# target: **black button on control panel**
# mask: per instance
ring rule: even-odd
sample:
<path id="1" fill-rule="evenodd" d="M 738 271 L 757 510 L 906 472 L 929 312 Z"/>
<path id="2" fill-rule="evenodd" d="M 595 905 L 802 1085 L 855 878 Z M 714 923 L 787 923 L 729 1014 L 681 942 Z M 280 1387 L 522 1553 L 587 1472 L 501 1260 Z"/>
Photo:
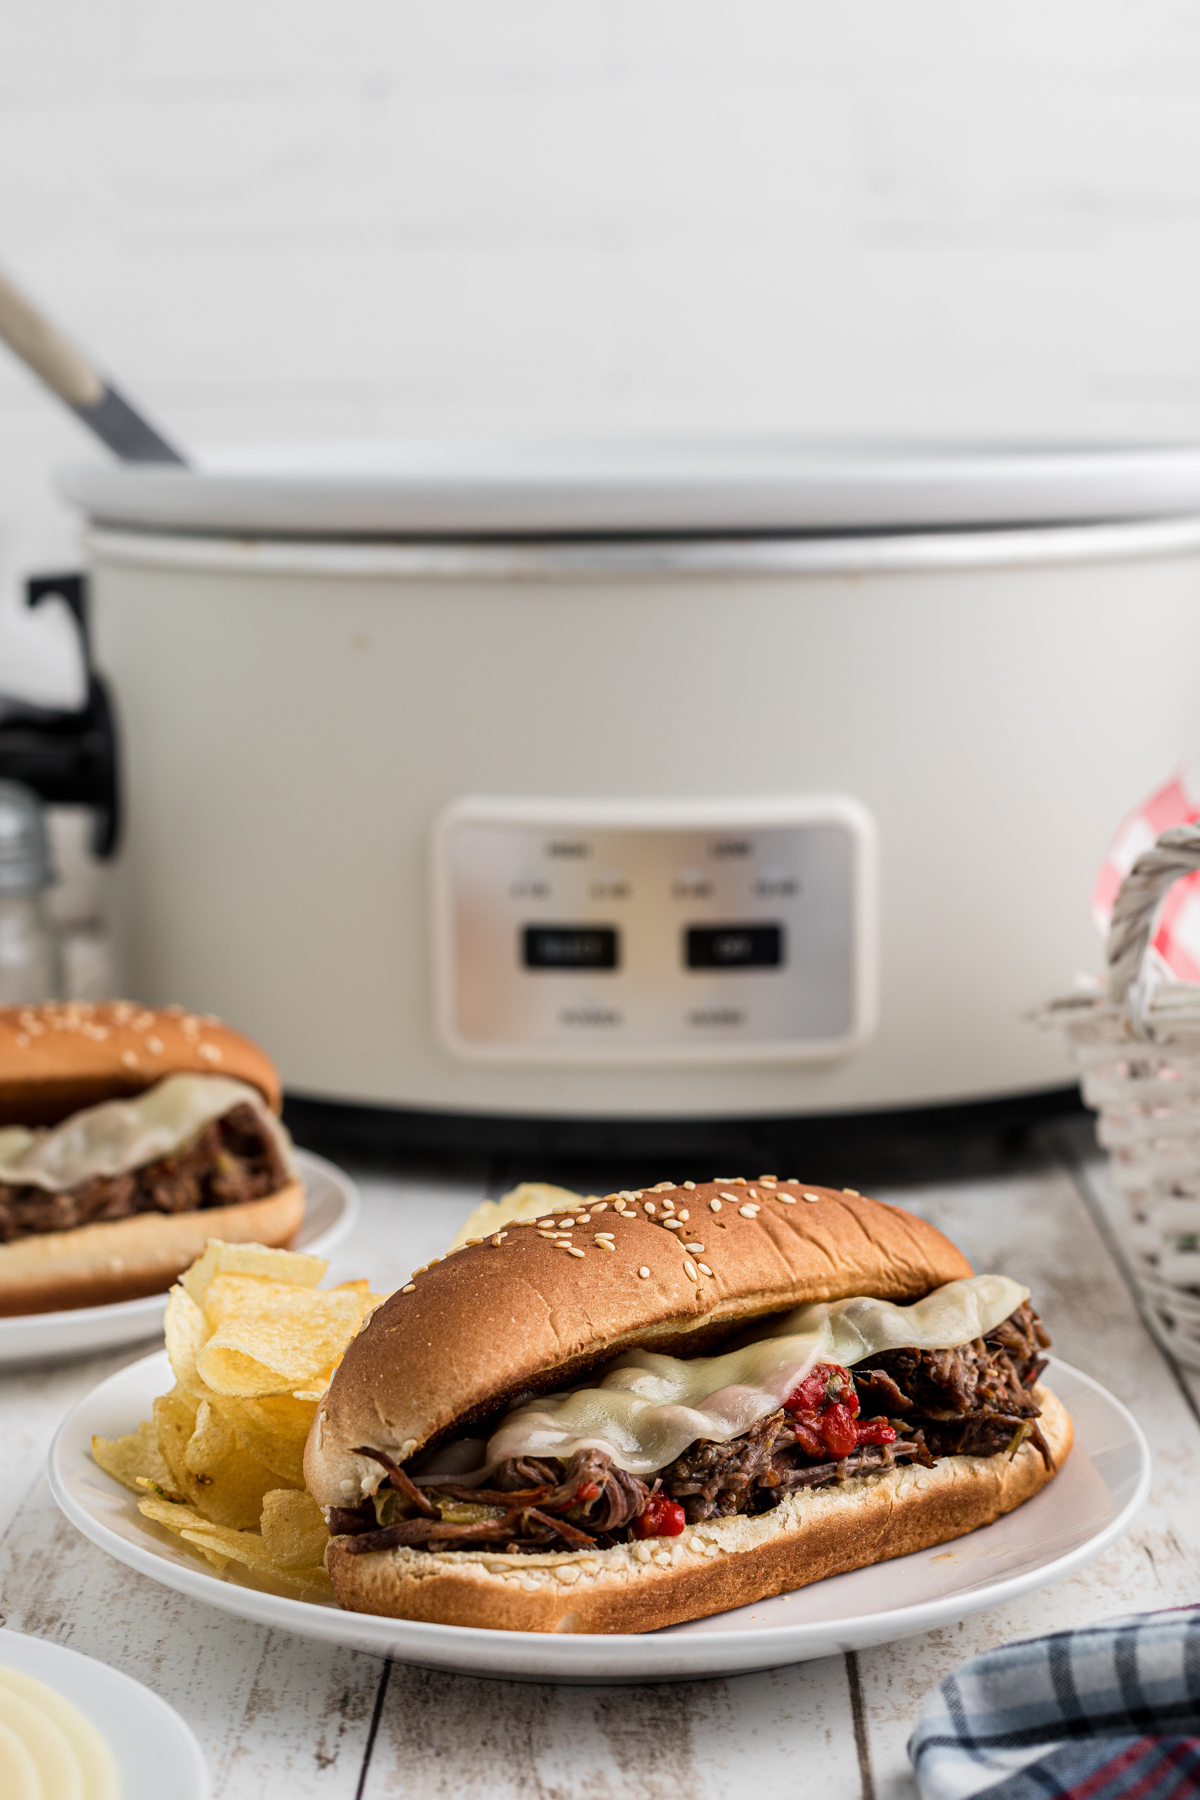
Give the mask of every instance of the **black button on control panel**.
<path id="1" fill-rule="evenodd" d="M 533 970 L 588 971 L 616 970 L 619 965 L 619 932 L 608 926 L 539 924 L 524 926 L 521 933 L 522 961 L 525 968 Z"/>
<path id="2" fill-rule="evenodd" d="M 684 934 L 685 962 L 689 969 L 718 970 L 742 970 L 752 968 L 780 968 L 784 960 L 784 933 L 781 924 L 752 923 L 686 927 Z"/>

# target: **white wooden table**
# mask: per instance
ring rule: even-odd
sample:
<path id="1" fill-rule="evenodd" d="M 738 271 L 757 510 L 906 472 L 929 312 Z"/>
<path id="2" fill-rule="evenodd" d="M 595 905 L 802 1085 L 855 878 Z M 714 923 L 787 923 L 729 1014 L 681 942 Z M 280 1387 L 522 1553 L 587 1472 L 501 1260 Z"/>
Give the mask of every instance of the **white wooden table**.
<path id="1" fill-rule="evenodd" d="M 904 1747 L 919 1699 L 955 1663 L 985 1647 L 1046 1629 L 1200 1598 L 1200 1380 L 1173 1369 L 1144 1330 L 1115 1252 L 1104 1172 L 1079 1125 L 1047 1129 L 1021 1172 L 880 1193 L 928 1216 L 960 1243 L 977 1268 L 1002 1270 L 1028 1282 L 1062 1356 L 1099 1378 L 1138 1413 L 1156 1458 L 1152 1498 L 1130 1534 L 1086 1569 L 1048 1590 L 952 1626 L 870 1651 L 724 1681 L 604 1688 L 507 1684 L 425 1672 L 254 1627 L 161 1588 L 92 1548 L 56 1511 L 44 1475 L 47 1447 L 62 1413 L 90 1386 L 148 1348 L 0 1377 L 0 1609 L 8 1626 L 70 1645 L 127 1672 L 157 1691 L 189 1720 L 205 1748 L 218 1800 L 377 1800 L 393 1795 L 501 1800 L 674 1800 L 806 1791 L 881 1799 L 914 1794 Z M 361 1228 L 335 1260 L 337 1278 L 368 1274 L 376 1288 L 394 1286 L 439 1249 L 484 1190 L 484 1182 L 367 1177 Z M 854 1181 L 850 1133 L 845 1178 Z"/>

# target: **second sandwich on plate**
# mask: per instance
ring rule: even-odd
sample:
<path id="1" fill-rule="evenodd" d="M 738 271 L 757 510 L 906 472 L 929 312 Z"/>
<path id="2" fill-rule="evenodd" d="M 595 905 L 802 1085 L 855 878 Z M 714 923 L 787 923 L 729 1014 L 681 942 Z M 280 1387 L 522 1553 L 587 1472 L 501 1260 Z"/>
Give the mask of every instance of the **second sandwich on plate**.
<path id="1" fill-rule="evenodd" d="M 305 1201 L 288 1136 L 279 1119 L 280 1083 L 272 1062 L 257 1045 L 215 1020 L 174 1008 L 155 1010 L 128 1001 L 99 1004 L 69 1002 L 0 1010 L 0 1317 L 104 1305 L 165 1292 L 213 1238 L 275 1246 L 288 1245 L 304 1219 Z"/>
<path id="2" fill-rule="evenodd" d="M 304 1475 L 329 1524 L 327 1563 L 339 1604 L 359 1611 L 456 1625 L 537 1631 L 638 1632 L 702 1617 L 961 1536 L 1032 1499 L 1064 1463 L 1074 1438 L 1068 1413 L 1040 1381 L 1049 1341 L 1024 1286 L 1007 1273 L 976 1274 L 953 1244 L 921 1218 L 852 1193 L 766 1177 L 628 1191 L 500 1229 L 416 1273 L 352 1341 L 311 1426 Z"/>

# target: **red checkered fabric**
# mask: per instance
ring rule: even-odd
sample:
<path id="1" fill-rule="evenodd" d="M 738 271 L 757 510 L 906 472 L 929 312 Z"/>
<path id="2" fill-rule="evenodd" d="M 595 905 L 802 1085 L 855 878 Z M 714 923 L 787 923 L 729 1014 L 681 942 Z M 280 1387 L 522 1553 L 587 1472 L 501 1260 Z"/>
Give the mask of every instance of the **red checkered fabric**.
<path id="1" fill-rule="evenodd" d="M 1091 893 L 1091 915 L 1098 931 L 1106 937 L 1118 888 L 1139 855 L 1153 845 L 1161 833 L 1171 827 L 1200 821 L 1200 808 L 1188 793 L 1180 777 L 1175 777 L 1126 818 L 1112 841 Z M 1200 871 L 1176 882 L 1166 896 L 1159 913 L 1152 948 L 1163 970 L 1178 980 L 1200 984 Z"/>

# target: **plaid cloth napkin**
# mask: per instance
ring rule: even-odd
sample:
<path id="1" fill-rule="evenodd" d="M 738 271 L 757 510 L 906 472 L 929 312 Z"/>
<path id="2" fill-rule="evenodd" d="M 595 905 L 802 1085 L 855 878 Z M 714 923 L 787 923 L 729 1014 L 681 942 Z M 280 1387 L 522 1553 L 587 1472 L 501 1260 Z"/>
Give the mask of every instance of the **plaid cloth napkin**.
<path id="1" fill-rule="evenodd" d="M 1136 1615 L 1005 1646 L 975 1658 L 951 1675 L 928 1697 L 908 1747 L 922 1800 L 1115 1800 L 1179 1800 L 1200 1795 L 1200 1606 L 1167 1612 Z"/>

